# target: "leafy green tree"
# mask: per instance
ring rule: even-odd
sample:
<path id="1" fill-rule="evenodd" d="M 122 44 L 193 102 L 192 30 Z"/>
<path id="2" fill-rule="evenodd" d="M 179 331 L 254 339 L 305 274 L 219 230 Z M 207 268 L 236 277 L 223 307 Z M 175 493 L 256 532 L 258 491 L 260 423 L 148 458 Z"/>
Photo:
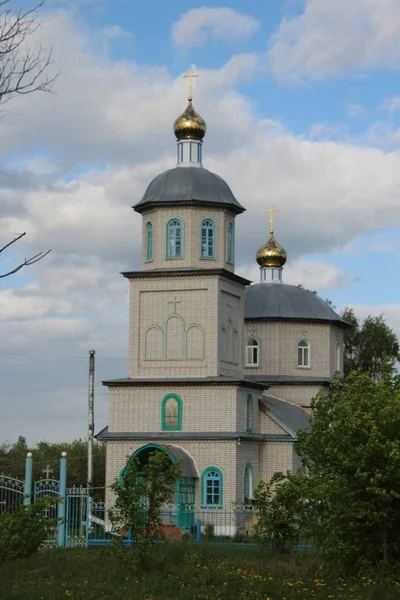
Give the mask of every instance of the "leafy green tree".
<path id="1" fill-rule="evenodd" d="M 54 499 L 46 498 L 41 498 L 31 505 L 20 505 L 15 512 L 5 512 L 0 517 L 0 563 L 8 561 L 13 559 L 25 557 L 35 553 L 46 538 L 47 534 L 56 526 L 56 519 L 51 519 L 46 516 L 48 510 L 54 503 Z"/>
<path id="2" fill-rule="evenodd" d="M 162 524 L 161 511 L 163 504 L 172 498 L 176 492 L 176 485 L 180 477 L 180 465 L 172 462 L 166 454 L 160 451 L 153 451 L 149 456 L 147 464 L 142 466 L 136 456 L 128 460 L 121 480 L 118 479 L 110 486 L 116 496 L 114 508 L 109 511 L 109 516 L 112 526 L 113 533 L 118 536 L 121 542 L 114 545 L 113 549 L 120 559 L 128 563 L 133 570 L 142 570 L 148 568 L 151 557 L 150 553 L 152 545 L 156 542 L 163 540 L 165 536 Z M 122 545 L 122 538 L 128 534 L 131 538 L 134 553 L 127 553 Z"/>
<path id="3" fill-rule="evenodd" d="M 354 372 L 346 377 L 339 377 L 334 380 L 328 393 L 320 393 L 313 402 L 312 429 L 308 432 L 299 432 L 297 448 L 307 470 L 308 486 L 308 501 L 313 508 L 310 519 L 315 541 L 327 558 L 332 560 L 344 570 L 363 572 L 374 571 L 380 578 L 400 565 L 400 541 L 398 535 L 400 524 L 400 377 L 393 375 L 390 365 L 384 365 L 381 378 L 375 380 L 369 373 L 359 374 Z"/>
<path id="4" fill-rule="evenodd" d="M 67 478 L 67 486 L 85 486 L 87 481 L 87 444 L 85 440 L 79 439 L 69 443 L 51 444 L 42 440 L 34 447 L 28 448 L 25 437 L 19 436 L 18 441 L 12 444 L 3 444 L 0 448 L 0 473 L 13 476 L 20 479 L 24 479 L 26 453 L 30 451 L 33 455 L 33 477 L 36 481 L 45 477 L 44 470 L 49 466 L 52 471 L 49 476 L 58 480 L 59 474 L 60 455 L 63 451 L 67 452 L 68 459 Z M 94 491 L 93 498 L 101 500 L 103 495 L 105 483 L 105 445 L 95 442 L 93 450 L 94 477 L 93 482 Z"/>
<path id="5" fill-rule="evenodd" d="M 378 316 L 368 316 L 362 323 L 356 316 L 353 309 L 348 307 L 343 310 L 341 315 L 343 319 L 351 325 L 351 329 L 346 330 L 344 334 L 344 373 L 347 374 L 353 371 L 357 371 L 361 373 L 369 373 L 374 378 L 379 377 L 384 363 L 389 360 L 393 365 L 399 358 L 400 349 L 399 345 L 399 341 L 395 333 L 386 323 L 382 315 Z"/>
<path id="6" fill-rule="evenodd" d="M 304 534 L 304 526 L 307 522 L 308 505 L 305 499 L 308 495 L 308 479 L 304 477 L 304 473 L 301 469 L 298 474 L 291 474 L 275 473 L 270 482 L 260 482 L 255 492 L 255 502 L 257 517 L 257 522 L 254 528 L 255 536 L 265 544 L 280 552 L 288 552 L 294 549 Z"/>

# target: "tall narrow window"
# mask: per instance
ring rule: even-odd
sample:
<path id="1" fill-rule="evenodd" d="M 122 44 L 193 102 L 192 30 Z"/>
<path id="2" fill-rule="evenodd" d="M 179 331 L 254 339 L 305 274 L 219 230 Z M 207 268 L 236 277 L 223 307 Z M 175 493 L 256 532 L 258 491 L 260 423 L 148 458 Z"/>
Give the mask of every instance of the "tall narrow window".
<path id="1" fill-rule="evenodd" d="M 245 468 L 244 475 L 244 503 L 249 505 L 252 501 L 253 497 L 253 473 L 252 466 L 248 463 Z"/>
<path id="2" fill-rule="evenodd" d="M 309 343 L 305 340 L 301 340 L 298 344 L 298 349 L 297 347 L 298 355 L 298 366 L 301 367 L 309 367 L 310 365 L 310 348 Z"/>
<path id="3" fill-rule="evenodd" d="M 233 263 L 233 252 L 234 242 L 233 238 L 234 234 L 233 228 L 233 224 L 231 221 L 228 225 L 227 236 L 227 262 L 229 263 Z"/>
<path id="4" fill-rule="evenodd" d="M 147 222 L 146 227 L 147 242 L 146 253 L 146 261 L 151 261 L 153 257 L 153 226 L 151 222 Z"/>
<path id="5" fill-rule="evenodd" d="M 202 501 L 205 506 L 212 508 L 220 508 L 222 505 L 222 473 L 217 467 L 209 467 L 203 472 L 202 479 Z"/>
<path id="6" fill-rule="evenodd" d="M 254 407 L 253 398 L 251 394 L 250 393 L 247 397 L 246 408 L 246 431 L 248 432 L 252 432 L 253 428 L 253 424 L 254 412 L 253 414 Z"/>
<path id="7" fill-rule="evenodd" d="M 170 394 L 165 396 L 162 402 L 161 419 L 161 430 L 180 430 L 182 421 L 182 403 L 180 397 L 175 394 Z"/>
<path id="8" fill-rule="evenodd" d="M 341 370 L 341 355 L 340 346 L 338 343 L 336 346 L 336 369 L 339 373 Z"/>
<path id="9" fill-rule="evenodd" d="M 215 258 L 215 227 L 214 222 L 210 219 L 204 219 L 201 224 L 201 258 Z"/>
<path id="10" fill-rule="evenodd" d="M 167 241 L 166 254 L 167 258 L 183 258 L 183 227 L 182 223 L 180 219 L 171 219 L 167 224 Z"/>
<path id="11" fill-rule="evenodd" d="M 246 367 L 255 367 L 259 366 L 259 342 L 253 338 L 248 340 L 246 347 Z"/>

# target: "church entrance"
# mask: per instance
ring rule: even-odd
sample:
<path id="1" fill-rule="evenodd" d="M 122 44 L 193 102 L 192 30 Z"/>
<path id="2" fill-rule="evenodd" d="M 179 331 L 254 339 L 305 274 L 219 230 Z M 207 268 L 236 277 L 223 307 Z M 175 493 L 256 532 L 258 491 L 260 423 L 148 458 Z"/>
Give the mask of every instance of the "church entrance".
<path id="1" fill-rule="evenodd" d="M 190 455 L 183 449 L 177 446 L 171 445 L 162 445 L 150 443 L 136 450 L 134 454 L 138 459 L 141 466 L 145 466 L 148 462 L 150 455 L 156 451 L 160 451 L 166 454 L 172 463 L 180 463 L 181 467 L 181 476 L 177 484 L 176 493 L 175 497 L 165 508 L 162 512 L 163 520 L 166 524 L 171 522 L 171 517 L 174 521 L 176 526 L 182 528 L 189 528 L 194 526 L 194 511 L 196 484 L 198 477 L 194 461 Z"/>

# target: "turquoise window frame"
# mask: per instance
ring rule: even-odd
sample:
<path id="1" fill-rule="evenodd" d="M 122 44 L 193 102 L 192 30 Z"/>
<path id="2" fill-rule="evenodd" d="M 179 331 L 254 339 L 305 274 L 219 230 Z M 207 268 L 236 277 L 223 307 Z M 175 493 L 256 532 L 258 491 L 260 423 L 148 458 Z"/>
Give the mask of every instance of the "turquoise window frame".
<path id="1" fill-rule="evenodd" d="M 166 225 L 166 259 L 182 259 L 184 256 L 184 226 L 182 220 L 176 217 L 169 219 Z M 172 231 L 174 235 L 170 236 L 170 231 Z M 179 251 L 177 254 L 177 249 L 179 246 Z M 170 241 L 173 241 L 172 245 L 171 246 Z"/>
<path id="2" fill-rule="evenodd" d="M 227 262 L 233 264 L 234 239 L 234 226 L 232 222 L 228 222 L 227 235 Z"/>
<path id="3" fill-rule="evenodd" d="M 223 505 L 223 476 L 222 471 L 218 467 L 212 466 L 208 466 L 203 470 L 201 478 L 201 503 L 203 508 L 221 509 Z M 215 473 L 218 478 L 214 478 L 210 481 L 219 481 L 219 495 L 218 502 L 207 502 L 208 488 L 208 478 L 210 473 Z M 211 494 L 214 495 L 213 485 Z"/>
<path id="4" fill-rule="evenodd" d="M 246 401 L 246 432 L 250 433 L 253 431 L 254 425 L 254 400 L 252 395 L 248 393 Z"/>
<path id="5" fill-rule="evenodd" d="M 182 400 L 178 395 L 174 393 L 170 393 L 165 396 L 162 401 L 161 408 L 161 430 L 165 431 L 182 430 Z M 176 400 L 178 407 L 178 417 L 176 425 L 169 425 L 171 426 L 165 425 L 166 421 L 165 416 L 166 418 L 165 410 L 167 401 L 171 398 Z"/>
<path id="6" fill-rule="evenodd" d="M 206 218 L 201 221 L 200 226 L 200 259 L 207 259 L 211 260 L 216 258 L 216 230 L 214 221 L 210 218 Z M 203 230 L 205 233 L 205 240 L 203 244 Z"/>
<path id="7" fill-rule="evenodd" d="M 253 500 L 254 486 L 254 474 L 253 469 L 251 463 L 247 463 L 245 466 L 244 473 L 244 502 Z M 249 474 L 251 476 L 249 479 Z M 250 488 L 251 485 L 251 490 Z"/>
<path id="8" fill-rule="evenodd" d="M 148 221 L 146 225 L 146 262 L 148 262 L 153 260 L 153 225 L 151 221 Z"/>

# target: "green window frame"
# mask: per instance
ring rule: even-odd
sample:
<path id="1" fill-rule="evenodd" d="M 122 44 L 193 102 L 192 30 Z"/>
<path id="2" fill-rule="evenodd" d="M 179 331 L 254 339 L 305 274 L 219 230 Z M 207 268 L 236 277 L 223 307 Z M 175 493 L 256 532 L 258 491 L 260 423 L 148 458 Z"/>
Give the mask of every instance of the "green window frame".
<path id="1" fill-rule="evenodd" d="M 208 219 L 203 219 L 200 225 L 200 257 L 204 259 L 215 259 L 216 240 L 215 229 L 215 225 L 212 219 L 206 218 Z"/>
<path id="2" fill-rule="evenodd" d="M 222 508 L 223 498 L 223 477 L 222 472 L 218 467 L 210 466 L 203 470 L 201 481 L 201 492 L 202 506 L 205 508 Z"/>
<path id="3" fill-rule="evenodd" d="M 254 402 L 252 394 L 248 394 L 246 401 L 246 432 L 251 432 L 253 431 L 254 421 Z"/>
<path id="4" fill-rule="evenodd" d="M 176 394 L 168 394 L 163 398 L 161 406 L 161 430 L 182 430 L 182 401 L 180 397 Z"/>
<path id="5" fill-rule="evenodd" d="M 184 252 L 184 231 L 183 222 L 178 218 L 172 218 L 167 222 L 166 229 L 166 259 L 179 259 L 183 258 Z"/>
<path id="6" fill-rule="evenodd" d="M 149 220 L 146 225 L 146 261 L 152 261 L 153 257 L 153 226 L 151 222 Z"/>
<path id="7" fill-rule="evenodd" d="M 251 464 L 247 463 L 244 470 L 244 504 L 251 504 L 253 497 L 254 486 L 253 475 L 253 469 Z"/>
<path id="8" fill-rule="evenodd" d="M 234 240 L 234 227 L 232 222 L 229 222 L 227 230 L 227 262 L 229 263 L 233 263 Z"/>

